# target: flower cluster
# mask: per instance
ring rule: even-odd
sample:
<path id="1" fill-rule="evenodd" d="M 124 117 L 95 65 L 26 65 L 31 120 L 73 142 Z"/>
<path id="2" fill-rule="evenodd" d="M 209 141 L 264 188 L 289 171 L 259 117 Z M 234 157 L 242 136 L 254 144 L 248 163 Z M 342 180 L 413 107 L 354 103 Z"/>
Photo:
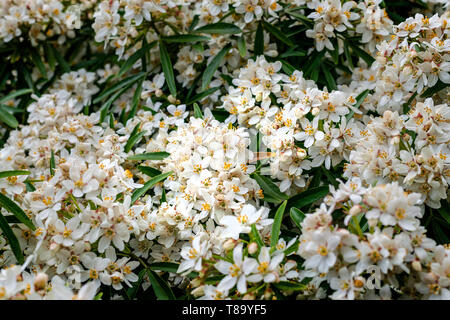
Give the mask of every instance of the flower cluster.
<path id="1" fill-rule="evenodd" d="M 301 225 L 302 231 L 298 253 L 304 260 L 305 270 L 300 272 L 300 278 L 313 278 L 309 283 L 311 291 L 318 297 L 326 295 L 323 283 L 328 283 L 331 290 L 329 294 L 332 299 L 378 298 L 389 299 L 394 292 L 410 298 L 448 299 L 449 291 L 448 273 L 449 249 L 441 245 L 436 245 L 435 241 L 426 236 L 424 227 L 420 225 L 420 219 L 423 215 L 419 193 L 407 193 L 396 183 L 364 188 L 357 177 L 339 185 L 338 189 L 332 189 L 331 193 L 314 213 L 307 214 Z M 366 221 L 361 229 L 360 221 Z M 357 230 L 353 233 L 348 231 L 353 229 Z"/>
<path id="2" fill-rule="evenodd" d="M 39 41 L 44 41 L 49 38 L 57 37 L 58 43 L 64 43 L 67 37 L 75 37 L 75 29 L 80 29 L 82 22 L 81 18 L 82 13 L 91 8 L 95 1 L 90 0 L 81 2 L 73 1 L 68 1 L 64 2 L 51 0 L 36 1 L 20 0 L 8 0 L 3 2 L 0 8 L 0 40 L 4 42 L 9 42 L 15 38 L 26 38 L 30 40 L 32 44 L 36 46 Z"/>

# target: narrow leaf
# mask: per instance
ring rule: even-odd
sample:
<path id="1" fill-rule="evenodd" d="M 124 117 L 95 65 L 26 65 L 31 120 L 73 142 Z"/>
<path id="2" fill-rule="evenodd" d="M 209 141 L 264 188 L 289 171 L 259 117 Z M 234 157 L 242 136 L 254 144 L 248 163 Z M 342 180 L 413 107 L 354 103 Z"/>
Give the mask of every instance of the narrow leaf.
<path id="1" fill-rule="evenodd" d="M 11 176 L 26 175 L 30 175 L 31 173 L 30 171 L 20 170 L 13 170 L 11 171 L 1 171 L 0 174 L 0 178 L 11 177 Z"/>
<path id="2" fill-rule="evenodd" d="M 158 274 L 151 270 L 146 270 L 148 271 L 148 275 L 153 289 L 158 300 L 176 300 L 176 299 L 172 291 L 166 281 L 163 280 Z"/>
<path id="3" fill-rule="evenodd" d="M 278 186 L 277 186 L 268 178 L 264 176 L 259 175 L 261 174 L 254 173 L 252 176 L 257 182 L 263 191 L 264 195 L 264 201 L 278 203 L 289 198 L 288 196 L 280 191 Z"/>
<path id="4" fill-rule="evenodd" d="M 202 76 L 202 90 L 205 90 L 208 86 L 212 79 L 215 72 L 218 68 L 231 47 L 231 44 L 228 44 L 216 55 L 208 65 Z"/>
<path id="5" fill-rule="evenodd" d="M 32 222 L 21 208 L 13 201 L 4 195 L 4 194 L 0 193 L 0 207 L 2 207 L 14 215 L 18 219 L 28 227 L 33 230 L 35 230 L 35 227 Z"/>
<path id="6" fill-rule="evenodd" d="M 289 46 L 293 46 L 294 45 L 292 41 L 279 29 L 273 25 L 263 20 L 262 19 L 262 24 L 264 28 L 265 29 L 279 40 Z"/>
<path id="7" fill-rule="evenodd" d="M 2 122 L 12 128 L 17 128 L 19 124 L 16 118 L 4 109 L 3 106 L 0 106 L 0 122 Z"/>
<path id="8" fill-rule="evenodd" d="M 131 198 L 131 203 L 133 203 L 139 198 L 143 195 L 151 188 L 158 183 L 162 181 L 172 174 L 173 172 L 174 171 L 169 171 L 171 172 L 164 173 L 152 178 L 144 184 L 144 186 L 134 191 Z"/>
<path id="9" fill-rule="evenodd" d="M 356 109 L 358 109 L 369 93 L 371 91 L 368 89 L 366 89 L 356 97 L 356 102 L 354 106 L 352 106 Z M 354 114 L 354 110 L 350 110 L 349 114 L 346 115 L 347 120 L 349 120 Z"/>
<path id="10" fill-rule="evenodd" d="M 31 89 L 19 89 L 21 90 L 17 90 L 5 96 L 0 98 L 0 104 L 8 101 L 19 96 L 20 96 L 31 93 L 34 91 Z"/>
<path id="11" fill-rule="evenodd" d="M 5 218 L 1 213 L 0 216 L 0 228 L 3 232 L 10 245 L 13 252 L 19 264 L 23 264 L 24 262 L 24 258 L 22 250 L 18 241 L 16 237 L 8 223 Z"/>
<path id="12" fill-rule="evenodd" d="M 160 50 L 160 54 L 162 67 L 165 77 L 165 79 L 168 85 L 170 92 L 173 97 L 176 97 L 177 93 L 177 91 L 175 81 L 172 64 L 168 53 L 165 45 L 163 41 L 159 41 Z"/>
<path id="13" fill-rule="evenodd" d="M 293 207 L 290 210 L 290 216 L 292 220 L 299 229 L 301 230 L 301 223 L 305 217 L 305 215 L 300 209 Z"/>
<path id="14" fill-rule="evenodd" d="M 238 38 L 237 42 L 238 50 L 242 58 L 244 58 L 246 55 L 247 50 L 246 48 L 246 44 L 244 36 L 242 36 Z"/>
<path id="15" fill-rule="evenodd" d="M 168 157 L 170 154 L 166 152 L 154 152 L 150 153 L 147 153 L 134 155 L 127 158 L 129 160 L 134 160 L 138 161 L 145 160 L 162 160 Z"/>
<path id="16" fill-rule="evenodd" d="M 264 39 L 263 28 L 261 23 L 259 23 L 256 32 L 254 46 L 254 55 L 257 56 L 262 55 L 264 51 Z"/>
<path id="17" fill-rule="evenodd" d="M 210 40 L 210 38 L 205 36 L 196 35 L 190 34 L 179 34 L 181 35 L 176 35 L 164 37 L 161 39 L 165 42 L 170 43 L 190 43 Z"/>
<path id="18" fill-rule="evenodd" d="M 160 175 L 162 172 L 154 168 L 147 166 L 139 166 L 137 167 L 139 171 L 151 177 L 154 177 Z"/>
<path id="19" fill-rule="evenodd" d="M 214 24 L 209 24 L 202 27 L 196 29 L 194 32 L 198 33 L 219 34 L 235 34 L 243 32 L 240 28 L 233 24 L 227 23 L 212 23 Z"/>
<path id="20" fill-rule="evenodd" d="M 194 117 L 197 118 L 203 119 L 203 115 L 201 110 L 197 103 L 194 103 Z"/>
<path id="21" fill-rule="evenodd" d="M 298 194 L 292 197 L 288 200 L 288 205 L 289 209 L 291 207 L 302 208 L 319 200 L 326 196 L 329 192 L 329 186 L 319 186 L 321 187 L 312 188 Z"/>
<path id="22" fill-rule="evenodd" d="M 271 239 L 271 248 L 274 248 L 278 242 L 280 232 L 281 224 L 283 217 L 284 212 L 287 204 L 287 200 L 285 200 L 279 207 L 276 212 L 272 228 Z"/>

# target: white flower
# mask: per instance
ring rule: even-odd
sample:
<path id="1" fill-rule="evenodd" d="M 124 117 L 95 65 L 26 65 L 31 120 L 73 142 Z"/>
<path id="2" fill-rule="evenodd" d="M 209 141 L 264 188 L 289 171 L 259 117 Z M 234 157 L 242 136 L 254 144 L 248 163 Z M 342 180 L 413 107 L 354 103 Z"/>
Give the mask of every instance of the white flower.
<path id="1" fill-rule="evenodd" d="M 284 253 L 276 253 L 271 257 L 269 251 L 271 250 L 267 247 L 262 247 L 258 256 L 258 264 L 256 269 L 254 273 L 247 277 L 248 282 L 258 282 L 263 281 L 267 283 L 278 282 L 279 280 L 279 273 L 278 275 L 279 266 L 284 257 Z"/>
<path id="2" fill-rule="evenodd" d="M 254 272 L 258 266 L 258 264 L 255 259 L 247 257 L 243 258 L 243 244 L 239 243 L 233 250 L 233 264 L 229 262 L 221 260 L 214 267 L 222 273 L 226 275 L 219 283 L 217 287 L 220 290 L 229 290 L 236 285 L 238 291 L 242 294 L 246 293 L 247 289 L 246 278 L 249 274 Z"/>

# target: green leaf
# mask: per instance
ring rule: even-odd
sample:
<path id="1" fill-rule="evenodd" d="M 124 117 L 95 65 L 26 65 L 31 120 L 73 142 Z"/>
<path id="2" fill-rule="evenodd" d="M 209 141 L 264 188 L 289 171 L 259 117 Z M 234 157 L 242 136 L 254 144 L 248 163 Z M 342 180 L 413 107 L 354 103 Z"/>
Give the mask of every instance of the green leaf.
<path id="1" fill-rule="evenodd" d="M 56 63 L 56 59 L 53 50 L 49 47 L 52 45 L 50 45 L 47 43 L 46 43 L 44 48 L 47 61 L 51 70 L 54 71 L 55 69 Z"/>
<path id="2" fill-rule="evenodd" d="M 112 95 L 108 100 L 100 109 L 100 122 L 103 123 L 108 113 L 110 107 L 115 100 L 116 100 L 130 88 L 135 83 L 129 83 L 123 88 L 117 92 Z"/>
<path id="3" fill-rule="evenodd" d="M 31 51 L 31 58 L 33 62 L 43 77 L 47 79 L 47 73 L 45 67 L 43 63 L 40 55 L 38 51 L 34 48 L 32 48 Z"/>
<path id="4" fill-rule="evenodd" d="M 264 39 L 263 28 L 261 23 L 258 23 L 258 26 L 256 32 L 254 46 L 254 55 L 257 56 L 263 55 L 264 51 Z"/>
<path id="5" fill-rule="evenodd" d="M 356 109 L 358 109 L 369 93 L 371 91 L 368 89 L 366 89 L 356 97 L 356 102 L 354 106 L 352 106 Z M 354 113 L 354 111 L 352 110 L 350 110 L 349 114 L 346 115 L 347 120 L 348 120 L 353 117 Z"/>
<path id="6" fill-rule="evenodd" d="M 192 22 L 188 29 L 188 32 L 193 32 L 191 31 L 195 28 L 199 21 L 199 15 L 194 15 L 193 20 L 192 18 Z"/>
<path id="7" fill-rule="evenodd" d="M 24 258 L 23 253 L 20 247 L 20 245 L 16 237 L 8 223 L 5 218 L 1 213 L 0 216 L 0 228 L 8 241 L 15 256 L 19 264 L 23 264 L 24 262 Z"/>
<path id="8" fill-rule="evenodd" d="M 153 152 L 151 153 L 147 153 L 134 155 L 127 158 L 129 160 L 134 160 L 138 161 L 145 160 L 162 160 L 170 156 L 170 154 L 166 152 Z"/>
<path id="9" fill-rule="evenodd" d="M 443 82 L 439 80 L 433 87 L 427 89 L 422 93 L 421 97 L 423 98 L 427 98 L 431 97 L 438 92 L 450 86 L 450 84 L 443 83 Z"/>
<path id="10" fill-rule="evenodd" d="M 329 192 L 329 186 L 319 186 L 321 187 L 312 188 L 298 194 L 288 199 L 288 207 L 291 208 L 291 207 L 302 208 L 319 200 L 325 197 Z"/>
<path id="11" fill-rule="evenodd" d="M 139 80 L 147 74 L 143 72 L 137 74 L 129 76 L 120 81 L 107 89 L 94 99 L 93 102 L 95 104 L 103 100 L 113 94 L 124 88 L 128 88 L 130 87 Z"/>
<path id="12" fill-rule="evenodd" d="M 145 166 L 139 166 L 137 167 L 139 171 L 151 177 L 154 177 L 160 175 L 162 173 L 161 171 L 151 167 Z"/>
<path id="13" fill-rule="evenodd" d="M 196 29 L 194 32 L 198 33 L 219 34 L 235 34 L 243 32 L 240 28 L 233 24 L 228 23 L 224 23 L 218 22 L 220 23 L 215 23 L 206 25 L 202 27 Z"/>
<path id="14" fill-rule="evenodd" d="M 312 20 L 301 14 L 294 12 L 289 12 L 288 14 L 292 16 L 298 20 L 302 21 L 305 24 L 309 25 L 314 23 L 313 20 Z"/>
<path id="15" fill-rule="evenodd" d="M 166 192 L 165 189 L 162 189 L 161 199 L 160 200 L 160 204 L 167 202 L 166 196 Z"/>
<path id="16" fill-rule="evenodd" d="M 169 43 L 190 43 L 210 40 L 210 38 L 205 36 L 196 35 L 190 34 L 182 34 L 180 35 L 175 35 L 171 36 L 163 37 L 162 38 L 163 41 Z"/>
<path id="17" fill-rule="evenodd" d="M 173 273 L 177 273 L 178 267 L 179 269 L 179 265 L 178 263 L 164 262 L 157 262 L 149 265 L 149 269 L 155 271 L 163 271 Z M 194 278 L 198 276 L 198 273 L 196 272 L 192 272 L 188 274 L 189 277 Z"/>
<path id="18" fill-rule="evenodd" d="M 286 61 L 284 60 L 279 59 L 279 60 L 282 64 L 282 69 L 287 75 L 291 75 L 296 69 L 296 68 Z"/>
<path id="19" fill-rule="evenodd" d="M 352 58 L 350 54 L 347 42 L 348 41 L 344 42 L 344 54 L 345 56 L 350 69 L 353 70 L 354 68 Z"/>
<path id="20" fill-rule="evenodd" d="M 51 149 L 50 165 L 50 173 L 52 177 L 54 175 L 54 171 L 56 167 L 55 164 L 54 151 L 52 150 Z"/>
<path id="21" fill-rule="evenodd" d="M 194 103 L 194 117 L 197 118 L 203 119 L 203 115 L 201 110 L 197 103 Z"/>
<path id="22" fill-rule="evenodd" d="M 13 201 L 4 195 L 4 194 L 0 193 L 0 207 L 2 207 L 11 213 L 24 224 L 28 227 L 33 230 L 35 230 L 35 226 L 22 209 Z"/>
<path id="23" fill-rule="evenodd" d="M 273 25 L 263 20 L 262 19 L 262 24 L 264 28 L 265 29 L 279 40 L 289 46 L 293 46 L 294 45 L 292 41 L 279 29 Z"/>
<path id="24" fill-rule="evenodd" d="M 133 96 L 132 105 L 130 110 L 127 116 L 126 115 L 126 120 L 128 120 L 134 117 L 137 111 L 137 108 L 140 100 L 142 89 L 143 89 L 142 86 L 144 79 L 144 78 L 139 81 L 139 82 L 135 92 Z"/>
<path id="25" fill-rule="evenodd" d="M 323 74 L 324 72 L 326 83 L 327 83 L 327 87 L 329 91 L 336 90 L 337 88 L 336 83 L 333 76 L 332 76 L 330 72 L 324 64 L 322 64 L 321 67 Z"/>
<path id="26" fill-rule="evenodd" d="M 237 43 L 238 50 L 242 58 L 244 58 L 246 55 L 247 50 L 246 48 L 246 44 L 244 36 L 242 36 L 238 38 Z"/>
<path id="27" fill-rule="evenodd" d="M 365 51 L 360 48 L 349 42 L 350 47 L 352 48 L 353 52 L 365 61 L 369 67 L 370 67 L 375 60 L 372 56 Z"/>
<path id="28" fill-rule="evenodd" d="M 292 253 L 297 251 L 299 246 L 299 240 L 297 239 L 293 244 L 284 250 L 284 252 L 285 256 L 286 256 Z"/>
<path id="29" fill-rule="evenodd" d="M 212 87 L 196 95 L 185 104 L 192 104 L 203 99 L 204 98 L 210 95 L 216 91 L 220 89 L 220 87 Z"/>
<path id="30" fill-rule="evenodd" d="M 205 90 L 208 86 L 212 79 L 215 72 L 218 68 L 223 60 L 230 49 L 231 48 L 231 44 L 227 44 L 211 61 L 207 66 L 207 67 L 202 76 L 202 90 Z"/>
<path id="31" fill-rule="evenodd" d="M 450 243 L 450 239 L 449 238 L 439 225 L 439 224 L 435 222 L 433 223 L 432 224 L 432 228 L 435 239 L 436 240 L 438 244 L 446 244 Z"/>
<path id="32" fill-rule="evenodd" d="M 61 68 L 64 74 L 70 72 L 70 67 L 68 63 L 63 57 L 58 50 L 56 50 L 51 44 L 49 47 L 58 62 L 58 64 Z"/>
<path id="33" fill-rule="evenodd" d="M 26 175 L 30 175 L 31 173 L 30 171 L 20 170 L 13 170 L 11 171 L 1 171 L 0 174 L 0 178 L 11 177 L 11 176 Z"/>
<path id="34" fill-rule="evenodd" d="M 176 298 L 173 293 L 170 287 L 158 274 L 151 270 L 147 269 L 149 278 L 153 289 L 158 300 L 176 300 Z"/>
<path id="35" fill-rule="evenodd" d="M 282 54 L 279 56 L 280 58 L 297 57 L 301 57 L 306 55 L 306 52 L 304 51 L 286 51 L 286 52 Z"/>
<path id="36" fill-rule="evenodd" d="M 450 226 L 450 206 L 444 199 L 442 206 L 438 209 L 437 210 L 439 214 L 443 217 L 449 226 Z"/>
<path id="37" fill-rule="evenodd" d="M 138 50 L 126 60 L 124 64 L 121 67 L 119 71 L 116 75 L 115 77 L 118 78 L 122 77 L 130 68 L 132 68 L 135 63 L 145 55 L 148 50 L 149 52 L 149 46 L 146 42 L 145 45 Z M 153 43 L 156 44 L 156 42 Z"/>
<path id="38" fill-rule="evenodd" d="M 259 247 L 264 247 L 264 242 L 263 242 L 257 229 L 256 228 L 255 224 L 252 224 L 251 227 L 251 233 Z"/>
<path id="39" fill-rule="evenodd" d="M 0 104 L 4 103 L 10 100 L 19 96 L 25 95 L 33 92 L 33 90 L 31 89 L 19 89 L 21 90 L 17 90 L 5 96 L 0 98 Z"/>
<path id="40" fill-rule="evenodd" d="M 101 300 L 102 296 L 103 296 L 103 292 L 99 292 L 94 298 L 94 300 Z"/>
<path id="41" fill-rule="evenodd" d="M 130 300 L 134 300 L 141 285 L 145 274 L 146 274 L 147 270 L 145 269 L 143 269 L 139 272 L 138 277 L 138 281 L 134 283 L 133 282 L 133 286 L 127 290 L 127 294 Z"/>
<path id="42" fill-rule="evenodd" d="M 276 212 L 272 228 L 271 239 L 271 248 L 274 248 L 278 242 L 280 232 L 281 224 L 283 217 L 284 212 L 287 204 L 287 200 L 285 200 L 279 207 Z"/>
<path id="43" fill-rule="evenodd" d="M 165 45 L 163 41 L 159 41 L 160 50 L 160 54 L 162 67 L 165 77 L 165 79 L 168 85 L 170 92 L 173 97 L 176 97 L 177 93 L 177 91 L 175 81 L 172 64 L 168 53 Z"/>
<path id="44" fill-rule="evenodd" d="M 135 203 L 135 201 L 143 195 L 151 188 L 158 183 L 162 181 L 172 174 L 174 172 L 172 171 L 165 173 L 159 175 L 152 178 L 144 184 L 144 186 L 134 191 L 131 198 L 131 203 Z"/>
<path id="45" fill-rule="evenodd" d="M 30 182 L 25 182 L 26 187 L 26 191 L 28 192 L 32 192 L 36 190 L 36 189 L 32 183 Z"/>
<path id="46" fill-rule="evenodd" d="M 290 281 L 280 281 L 276 283 L 273 284 L 279 289 L 285 291 L 302 291 L 306 289 L 306 285 L 304 284 L 299 283 Z"/>
<path id="47" fill-rule="evenodd" d="M 281 192 L 280 191 L 278 187 L 268 178 L 257 173 L 253 173 L 252 176 L 257 182 L 263 191 L 264 197 L 264 201 L 275 203 L 279 203 L 284 200 L 287 200 L 289 197 L 285 194 Z"/>
<path id="48" fill-rule="evenodd" d="M 124 148 L 124 150 L 127 154 L 131 149 L 142 137 L 146 132 L 146 131 L 139 132 L 139 130 L 141 123 L 138 123 L 134 128 L 131 133 L 129 138 Z"/>
<path id="49" fill-rule="evenodd" d="M 305 215 L 300 209 L 293 207 L 290 210 L 290 216 L 292 220 L 299 229 L 301 230 L 301 223 L 305 217 Z"/>
<path id="50" fill-rule="evenodd" d="M 0 106 L 0 122 L 2 122 L 4 123 L 13 129 L 18 127 L 19 123 L 15 117 L 4 109 L 3 106 Z"/>
<path id="51" fill-rule="evenodd" d="M 321 60 L 325 53 L 325 50 L 320 51 L 322 52 L 316 52 L 316 51 L 311 54 L 311 59 L 309 63 L 308 61 L 308 66 L 304 72 L 305 76 L 307 75 L 309 76 L 315 71 L 316 71 L 318 75 L 318 70 Z"/>

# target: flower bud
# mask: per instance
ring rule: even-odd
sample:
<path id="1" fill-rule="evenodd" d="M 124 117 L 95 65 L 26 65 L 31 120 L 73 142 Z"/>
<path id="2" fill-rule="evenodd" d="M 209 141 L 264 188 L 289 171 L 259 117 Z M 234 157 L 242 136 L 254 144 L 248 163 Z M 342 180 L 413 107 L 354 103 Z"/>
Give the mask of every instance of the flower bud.
<path id="1" fill-rule="evenodd" d="M 34 282 L 34 286 L 36 291 L 43 289 L 44 289 L 47 284 L 48 279 L 48 275 L 44 273 L 39 273 L 35 278 Z"/>
<path id="2" fill-rule="evenodd" d="M 163 95 L 163 91 L 159 89 L 155 91 L 155 96 L 157 97 L 161 97 Z"/>
<path id="3" fill-rule="evenodd" d="M 320 109 L 318 107 L 314 107 L 311 112 L 313 116 L 316 116 L 320 111 Z"/>
<path id="4" fill-rule="evenodd" d="M 260 102 L 262 99 L 262 92 L 258 92 L 255 98 L 256 103 L 257 102 Z"/>
<path id="5" fill-rule="evenodd" d="M 251 293 L 247 293 L 247 295 L 246 293 L 242 299 L 245 300 L 255 300 L 255 296 Z"/>
<path id="6" fill-rule="evenodd" d="M 411 139 L 411 137 L 408 133 L 404 133 L 406 134 L 403 134 L 402 139 L 407 142 Z"/>
<path id="7" fill-rule="evenodd" d="M 297 156 L 298 158 L 304 160 L 302 159 L 306 158 L 307 154 L 305 150 L 301 148 L 297 148 Z"/>
<path id="8" fill-rule="evenodd" d="M 190 285 L 194 288 L 195 288 L 199 287 L 202 283 L 202 281 L 198 278 L 193 279 L 190 283 Z"/>
<path id="9" fill-rule="evenodd" d="M 359 205 L 355 205 L 349 210 L 349 214 L 352 216 L 355 216 L 359 214 L 361 211 L 361 207 Z"/>
<path id="10" fill-rule="evenodd" d="M 173 104 L 177 103 L 176 102 L 176 98 L 171 95 L 168 96 L 168 101 Z"/>
<path id="11" fill-rule="evenodd" d="M 418 261 L 413 261 L 412 264 L 413 269 L 419 272 L 422 271 L 422 266 L 420 262 Z"/>
<path id="12" fill-rule="evenodd" d="M 258 249 L 258 245 L 254 242 L 250 243 L 248 246 L 248 250 L 249 254 L 254 254 L 256 253 Z"/>
<path id="13" fill-rule="evenodd" d="M 264 298 L 267 300 L 271 298 L 273 294 L 272 290 L 268 289 L 264 292 Z"/>
<path id="14" fill-rule="evenodd" d="M 304 117 L 304 113 L 303 110 L 302 110 L 299 108 L 295 108 L 294 111 L 294 116 L 299 119 L 300 119 Z"/>
<path id="15" fill-rule="evenodd" d="M 192 290 L 191 294 L 195 297 L 199 297 L 204 295 L 204 287 L 202 284 L 202 286 L 195 288 L 197 289 Z"/>
<path id="16" fill-rule="evenodd" d="M 237 241 L 233 239 L 229 239 L 224 243 L 223 248 L 227 251 L 234 249 L 236 242 Z"/>

